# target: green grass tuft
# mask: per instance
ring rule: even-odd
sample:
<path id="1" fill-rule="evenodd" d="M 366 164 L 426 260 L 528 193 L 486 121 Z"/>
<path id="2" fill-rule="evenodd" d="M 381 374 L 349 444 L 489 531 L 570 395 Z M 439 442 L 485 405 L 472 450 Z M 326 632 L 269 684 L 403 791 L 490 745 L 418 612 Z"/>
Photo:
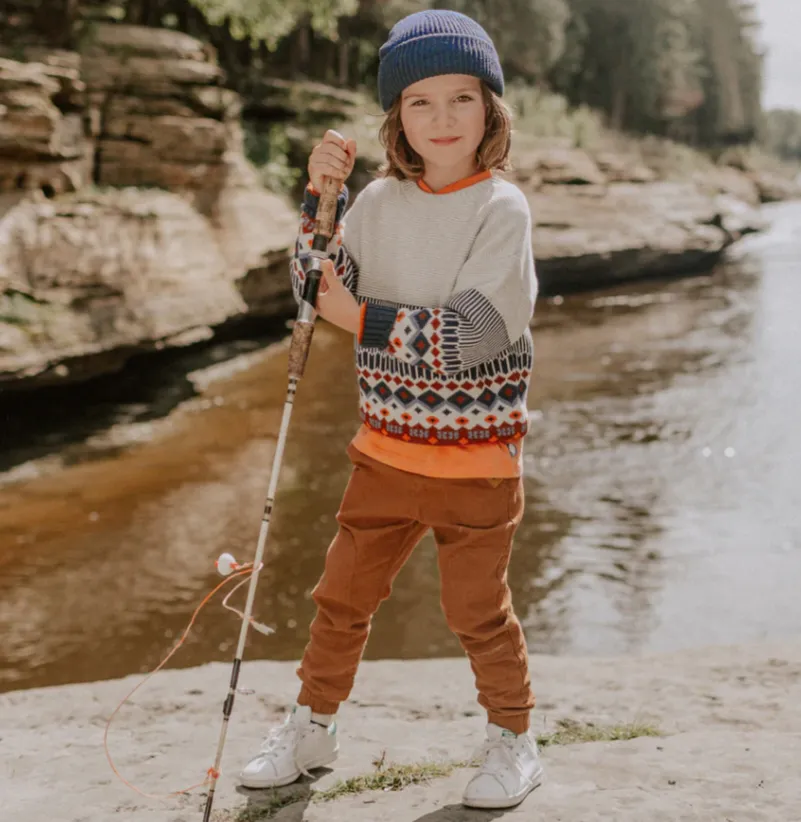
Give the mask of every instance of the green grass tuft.
<path id="1" fill-rule="evenodd" d="M 399 791 L 410 785 L 427 782 L 432 779 L 448 777 L 457 768 L 468 766 L 465 762 L 442 763 L 432 762 L 410 764 L 395 764 L 383 765 L 374 772 L 338 782 L 328 790 L 314 794 L 314 801 L 324 802 L 334 800 L 344 796 L 357 794 L 367 791 Z"/>
<path id="2" fill-rule="evenodd" d="M 583 723 L 568 719 L 564 719 L 557 722 L 557 730 L 552 733 L 542 734 L 537 737 L 539 747 L 547 747 L 553 745 L 564 745 L 588 742 L 607 741 L 622 741 L 642 737 L 656 737 L 661 736 L 660 731 L 652 726 L 640 723 L 634 723 L 604 726 L 591 723 Z"/>

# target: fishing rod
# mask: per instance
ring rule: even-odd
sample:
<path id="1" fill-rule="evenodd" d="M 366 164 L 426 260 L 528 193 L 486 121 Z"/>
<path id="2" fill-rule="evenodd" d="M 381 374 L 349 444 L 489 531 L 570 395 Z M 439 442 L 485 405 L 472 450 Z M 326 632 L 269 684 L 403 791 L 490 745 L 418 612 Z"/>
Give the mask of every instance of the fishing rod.
<path id="1" fill-rule="evenodd" d="M 223 705 L 223 717 L 214 765 L 209 771 L 210 784 L 202 822 L 210 822 L 214 798 L 228 726 L 234 703 L 249 625 L 265 548 L 297 386 L 304 373 L 314 332 L 316 316 L 316 304 L 323 275 L 322 264 L 328 257 L 328 244 L 334 233 L 340 184 L 336 179 L 325 178 L 319 200 L 309 263 L 306 269 L 302 296 L 293 330 L 288 357 L 288 386 L 267 495 L 259 533 L 257 547 L 249 582 L 246 602 L 227 695 Z M 224 574 L 236 568 L 235 563 L 218 563 L 218 569 Z"/>

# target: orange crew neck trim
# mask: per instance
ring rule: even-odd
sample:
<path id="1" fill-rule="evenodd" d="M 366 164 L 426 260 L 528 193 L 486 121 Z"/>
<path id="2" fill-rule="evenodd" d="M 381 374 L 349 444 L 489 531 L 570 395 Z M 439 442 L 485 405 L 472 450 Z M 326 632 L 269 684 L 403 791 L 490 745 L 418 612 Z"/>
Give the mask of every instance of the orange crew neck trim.
<path id="1" fill-rule="evenodd" d="M 442 195 L 458 191 L 476 184 L 490 178 L 492 174 L 491 170 L 485 170 L 448 185 L 436 192 L 421 178 L 417 182 L 418 187 L 427 193 Z"/>

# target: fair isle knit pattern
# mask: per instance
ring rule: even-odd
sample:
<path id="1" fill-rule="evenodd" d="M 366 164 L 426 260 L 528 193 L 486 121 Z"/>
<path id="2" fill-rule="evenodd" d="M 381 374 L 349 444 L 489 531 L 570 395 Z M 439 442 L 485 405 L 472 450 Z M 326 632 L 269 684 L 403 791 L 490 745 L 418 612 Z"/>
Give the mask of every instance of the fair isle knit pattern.
<path id="1" fill-rule="evenodd" d="M 413 181 L 375 180 L 359 195 L 328 246 L 338 276 L 366 309 L 364 329 L 356 354 L 361 417 L 372 429 L 408 442 L 437 445 L 507 442 L 520 438 L 527 430 L 526 401 L 533 360 L 533 347 L 529 326 L 537 293 L 531 242 L 531 220 L 525 196 L 512 184 L 494 177 L 447 195 L 426 194 Z M 299 300 L 305 278 L 304 265 L 311 243 L 317 198 L 307 191 L 302 210 L 299 234 L 291 269 L 294 292 Z M 346 204 L 340 196 L 340 214 Z"/>

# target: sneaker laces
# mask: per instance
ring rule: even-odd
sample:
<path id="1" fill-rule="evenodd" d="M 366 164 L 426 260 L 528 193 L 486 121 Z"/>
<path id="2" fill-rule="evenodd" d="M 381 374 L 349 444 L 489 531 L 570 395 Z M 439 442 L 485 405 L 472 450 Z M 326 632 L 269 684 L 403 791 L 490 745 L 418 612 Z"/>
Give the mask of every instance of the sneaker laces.
<path id="1" fill-rule="evenodd" d="M 287 717 L 283 723 L 275 727 L 270 730 L 260 749 L 260 754 L 267 754 L 284 747 L 288 744 L 294 744 L 294 737 L 296 736 L 297 728 L 291 721 L 291 717 Z"/>
<path id="2" fill-rule="evenodd" d="M 298 743 L 298 735 L 303 732 L 293 720 L 293 715 L 288 715 L 282 724 L 270 730 L 259 751 L 260 755 L 270 755 L 289 746 L 292 750 L 294 764 L 303 775 L 310 776 L 309 772 L 297 759 Z"/>
<path id="3" fill-rule="evenodd" d="M 495 740 L 487 740 L 479 750 L 479 757 L 484 757 L 479 769 L 479 774 L 486 774 L 492 776 L 502 783 L 501 774 L 511 768 L 517 774 L 521 773 L 517 756 L 514 749 L 516 740 L 502 738 Z"/>

